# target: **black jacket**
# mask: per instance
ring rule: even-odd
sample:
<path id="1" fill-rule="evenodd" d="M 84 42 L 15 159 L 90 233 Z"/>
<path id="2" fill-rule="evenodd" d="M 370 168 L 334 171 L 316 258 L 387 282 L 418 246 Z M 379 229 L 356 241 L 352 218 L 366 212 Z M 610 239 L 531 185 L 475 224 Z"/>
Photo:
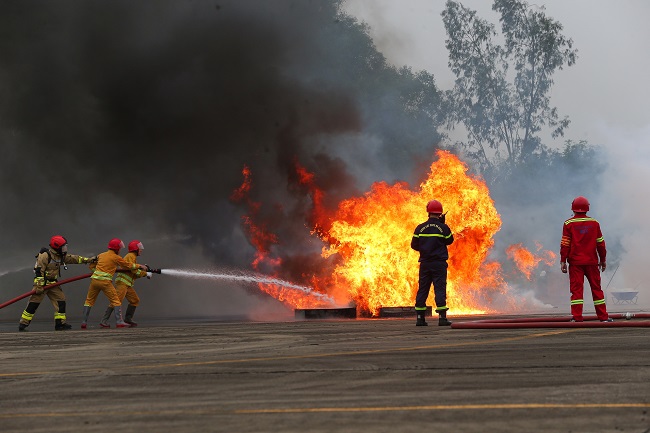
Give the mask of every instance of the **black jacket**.
<path id="1" fill-rule="evenodd" d="M 449 258 L 447 246 L 453 243 L 454 239 L 450 229 L 445 223 L 441 222 L 438 218 L 430 217 L 427 221 L 417 226 L 414 233 L 411 243 L 411 248 L 420 252 L 419 262 L 440 261 L 445 261 Z"/>

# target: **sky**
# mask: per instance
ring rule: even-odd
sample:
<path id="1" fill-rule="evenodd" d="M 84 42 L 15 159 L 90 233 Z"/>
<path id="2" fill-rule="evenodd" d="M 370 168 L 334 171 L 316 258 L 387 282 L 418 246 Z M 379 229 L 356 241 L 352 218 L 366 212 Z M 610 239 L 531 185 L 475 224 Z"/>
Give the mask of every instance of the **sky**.
<path id="1" fill-rule="evenodd" d="M 610 289 L 621 290 L 636 288 L 650 299 L 650 275 L 647 264 L 650 259 L 647 242 L 650 237 L 650 223 L 646 216 L 650 210 L 650 204 L 644 191 L 650 183 L 650 89 L 647 72 L 650 68 L 650 52 L 647 48 L 650 32 L 647 19 L 650 14 L 650 3 L 640 0 L 605 1 L 583 0 L 548 0 L 529 3 L 544 7 L 547 15 L 563 24 L 563 34 L 573 40 L 578 56 L 576 64 L 555 73 L 550 105 L 557 107 L 561 118 L 567 114 L 572 121 L 564 136 L 546 144 L 561 147 L 565 139 L 584 140 L 604 148 L 608 166 L 605 172 L 594 174 L 602 177 L 604 186 L 601 194 L 591 197 L 591 214 L 601 221 L 606 240 L 608 232 L 619 237 L 625 251 L 620 258 L 620 269 L 614 274 L 615 267 L 603 275 L 603 286 L 611 285 Z M 345 0 L 345 10 L 370 26 L 370 33 L 379 50 L 396 66 L 406 65 L 416 70 L 425 70 L 433 74 L 437 85 L 443 89 L 451 89 L 454 77 L 447 65 L 447 54 L 444 42 L 446 36 L 441 16 L 446 2 L 441 0 Z M 488 20 L 499 30 L 498 14 L 491 10 L 492 1 L 483 0 L 462 0 L 464 6 L 477 11 L 479 16 Z"/>
<path id="2" fill-rule="evenodd" d="M 650 122 L 650 87 L 647 83 L 647 72 L 650 68 L 650 53 L 647 48 L 647 42 L 650 38 L 650 28 L 647 24 L 647 18 L 650 14 L 650 3 L 640 0 L 605 1 L 601 0 L 554 0 L 529 2 L 546 8 L 546 14 L 560 22 L 564 26 L 563 34 L 574 40 L 574 48 L 578 48 L 578 59 L 575 65 L 556 72 L 551 101 L 562 114 L 570 116 L 572 122 L 565 138 L 576 140 L 587 140 L 591 143 L 613 145 L 611 131 L 627 131 L 631 133 L 642 131 Z M 454 77 L 447 65 L 447 53 L 444 44 L 446 37 L 441 15 L 446 3 L 442 0 L 406 0 L 398 2 L 389 0 L 345 0 L 345 10 L 369 24 L 372 37 L 380 51 L 395 65 L 407 65 L 416 70 L 426 70 L 434 74 L 438 87 L 451 89 Z M 479 16 L 492 22 L 499 29 L 498 14 L 491 10 L 492 1 L 486 0 L 463 0 L 462 5 L 478 12 Z"/>

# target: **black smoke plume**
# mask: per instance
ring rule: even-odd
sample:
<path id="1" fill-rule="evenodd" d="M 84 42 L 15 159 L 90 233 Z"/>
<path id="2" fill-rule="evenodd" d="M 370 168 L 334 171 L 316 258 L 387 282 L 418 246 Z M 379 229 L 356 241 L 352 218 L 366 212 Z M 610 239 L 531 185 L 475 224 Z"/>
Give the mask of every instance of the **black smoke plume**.
<path id="1" fill-rule="evenodd" d="M 242 167 L 250 166 L 254 187 L 250 199 L 259 202 L 278 236 L 293 241 L 286 254 L 303 254 L 313 249 L 305 224 L 310 205 L 306 192 L 291 185 L 292 164 L 297 160 L 310 171 L 333 204 L 378 180 L 415 182 L 430 163 L 440 138 L 437 129 L 441 100 L 431 75 L 391 67 L 375 48 L 364 26 L 340 12 L 340 1 L 101 1 L 9 1 L 3 3 L 0 15 L 0 188 L 2 200 L 0 215 L 4 243 L 14 250 L 3 262 L 4 269 L 31 267 L 32 255 L 56 233 L 68 237 L 71 252 L 90 254 L 102 252 L 109 238 L 142 239 L 147 257 L 163 267 L 198 262 L 223 266 L 249 266 L 254 252 L 240 226 L 244 208 L 228 199 L 242 181 Z"/>

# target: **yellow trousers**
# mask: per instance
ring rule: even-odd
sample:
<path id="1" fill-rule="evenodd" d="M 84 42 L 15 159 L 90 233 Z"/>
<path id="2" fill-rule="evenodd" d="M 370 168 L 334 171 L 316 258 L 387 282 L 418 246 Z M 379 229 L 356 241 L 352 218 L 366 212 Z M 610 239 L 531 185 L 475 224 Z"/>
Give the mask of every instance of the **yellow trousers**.
<path id="1" fill-rule="evenodd" d="M 121 282 L 116 282 L 115 286 L 118 296 L 121 302 L 126 298 L 130 305 L 138 307 L 140 299 L 133 287 L 128 286 Z"/>
<path id="2" fill-rule="evenodd" d="M 116 307 L 121 306 L 121 301 L 119 297 L 115 288 L 110 280 L 103 280 L 91 279 L 91 281 L 86 300 L 83 306 L 93 306 L 100 292 L 103 292 L 109 300 L 110 304 L 109 303 L 110 307 Z"/>

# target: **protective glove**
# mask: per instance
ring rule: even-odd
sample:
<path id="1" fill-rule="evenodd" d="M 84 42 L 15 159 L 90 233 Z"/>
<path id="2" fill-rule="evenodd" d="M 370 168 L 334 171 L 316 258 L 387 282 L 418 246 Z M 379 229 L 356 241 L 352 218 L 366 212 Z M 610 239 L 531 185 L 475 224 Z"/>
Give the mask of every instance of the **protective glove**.
<path id="1" fill-rule="evenodd" d="M 606 267 L 606 262 L 602 261 L 604 262 L 600 262 L 599 265 L 601 272 L 604 272 L 605 271 L 607 266 Z"/>
<path id="2" fill-rule="evenodd" d="M 152 275 L 152 274 L 151 272 L 147 272 L 146 275 L 147 279 L 151 279 Z"/>
<path id="3" fill-rule="evenodd" d="M 561 262 L 561 271 L 562 273 L 566 273 L 568 272 L 567 267 L 567 263 L 565 262 Z"/>
<path id="4" fill-rule="evenodd" d="M 44 291 L 43 286 L 36 286 L 35 290 L 35 294 L 40 295 L 44 293 Z"/>
<path id="5" fill-rule="evenodd" d="M 98 257 L 96 256 L 97 255 L 93 256 L 89 258 L 88 258 L 86 263 L 96 263 L 98 261 Z"/>

